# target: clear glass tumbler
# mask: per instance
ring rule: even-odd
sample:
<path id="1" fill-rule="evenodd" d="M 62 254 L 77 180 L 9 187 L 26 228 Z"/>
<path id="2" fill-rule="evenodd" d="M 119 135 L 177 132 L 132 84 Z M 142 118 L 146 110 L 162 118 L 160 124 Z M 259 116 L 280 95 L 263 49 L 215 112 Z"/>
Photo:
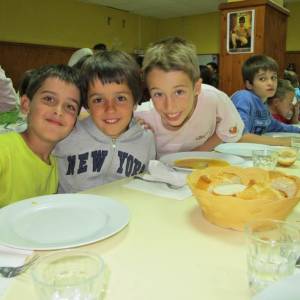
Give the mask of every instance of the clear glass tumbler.
<path id="1" fill-rule="evenodd" d="M 39 259 L 32 269 L 32 275 L 34 283 L 40 299 L 43 300 L 97 300 L 101 299 L 101 295 L 104 282 L 104 263 L 101 257 L 91 252 L 76 250 L 67 250 L 44 256 Z"/>
<path id="2" fill-rule="evenodd" d="M 279 280 L 294 273 L 296 261 L 300 254 L 300 230 L 299 226 L 282 221 L 267 219 L 264 219 L 251 222 L 245 226 L 245 230 L 247 243 L 247 254 L 248 274 L 249 286 L 253 295 L 263 289 L 271 283 Z"/>
<path id="3" fill-rule="evenodd" d="M 297 153 L 297 158 L 299 161 L 300 157 L 300 134 L 299 137 L 294 136 L 292 137 L 291 138 L 291 146 Z"/>
<path id="4" fill-rule="evenodd" d="M 278 159 L 278 152 L 266 149 L 262 150 L 254 150 L 252 153 L 253 166 L 255 167 L 259 167 L 268 170 L 272 170 L 276 167 Z"/>

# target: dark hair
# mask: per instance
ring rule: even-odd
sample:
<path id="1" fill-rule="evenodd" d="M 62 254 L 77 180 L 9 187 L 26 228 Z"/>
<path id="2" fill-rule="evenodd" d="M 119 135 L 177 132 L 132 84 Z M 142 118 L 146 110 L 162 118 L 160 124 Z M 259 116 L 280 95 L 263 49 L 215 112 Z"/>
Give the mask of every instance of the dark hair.
<path id="1" fill-rule="evenodd" d="M 95 51 L 99 50 L 102 51 L 103 50 L 107 50 L 107 48 L 106 44 L 102 43 L 97 43 L 99 44 L 95 44 L 93 48 L 93 50 L 97 50 Z"/>
<path id="2" fill-rule="evenodd" d="M 251 85 L 252 84 L 255 76 L 260 70 L 278 72 L 278 65 L 276 61 L 272 58 L 268 56 L 264 55 L 254 55 L 245 61 L 242 67 L 242 74 L 244 82 L 248 81 Z"/>
<path id="3" fill-rule="evenodd" d="M 125 52 L 117 50 L 109 50 L 105 51 L 101 51 L 88 58 L 81 68 L 81 80 L 83 87 L 83 107 L 88 108 L 87 94 L 88 94 L 89 85 L 98 79 L 104 84 L 116 83 L 119 84 L 127 84 L 132 93 L 134 99 L 134 103 L 137 104 L 140 100 L 142 96 L 140 68 L 134 58 Z"/>
<path id="4" fill-rule="evenodd" d="M 202 83 L 207 84 L 211 84 L 212 74 L 211 70 L 205 65 L 201 65 L 199 66 L 200 72 L 200 76 L 202 80 Z"/>
<path id="5" fill-rule="evenodd" d="M 217 63 L 213 62 L 210 62 L 205 65 L 210 66 L 211 66 L 212 69 L 217 73 L 218 73 L 218 67 Z"/>
<path id="6" fill-rule="evenodd" d="M 72 67 L 65 65 L 61 64 L 59 65 L 47 65 L 33 71 L 30 75 L 29 81 L 25 90 L 22 91 L 23 94 L 26 94 L 29 99 L 32 100 L 34 96 L 37 91 L 48 78 L 58 78 L 63 81 L 67 83 L 74 84 L 79 90 L 81 95 L 80 100 L 79 107 L 79 111 L 82 104 L 82 92 L 79 77 L 79 72 Z"/>
<path id="7" fill-rule="evenodd" d="M 267 100 L 268 105 L 272 104 L 274 99 L 276 99 L 283 100 L 285 97 L 287 93 L 291 93 L 295 94 L 295 90 L 290 81 L 289 80 L 279 79 L 278 82 L 277 89 L 275 95 Z"/>
<path id="8" fill-rule="evenodd" d="M 202 80 L 202 83 L 207 84 L 208 84 L 217 88 L 218 88 L 218 75 L 214 72 L 206 65 L 200 65 L 200 76 Z"/>
<path id="9" fill-rule="evenodd" d="M 294 88 L 295 88 L 299 87 L 299 83 L 297 74 L 294 71 L 286 70 L 284 72 L 284 79 L 289 80 Z"/>
<path id="10" fill-rule="evenodd" d="M 243 16 L 242 15 L 239 19 L 239 23 L 245 23 L 245 17 Z"/>
<path id="11" fill-rule="evenodd" d="M 35 69 L 31 69 L 26 71 L 25 71 L 20 81 L 18 88 L 18 92 L 20 97 L 27 93 L 26 92 L 30 79 L 35 71 Z"/>

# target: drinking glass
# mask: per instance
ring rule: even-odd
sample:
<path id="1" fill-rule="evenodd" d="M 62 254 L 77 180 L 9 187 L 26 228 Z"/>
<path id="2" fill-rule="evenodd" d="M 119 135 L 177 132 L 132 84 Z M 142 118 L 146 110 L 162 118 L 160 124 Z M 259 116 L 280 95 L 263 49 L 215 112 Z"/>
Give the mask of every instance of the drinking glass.
<path id="1" fill-rule="evenodd" d="M 295 136 L 291 137 L 291 146 L 297 153 L 297 159 L 300 159 L 300 137 L 296 137 Z"/>
<path id="2" fill-rule="evenodd" d="M 258 292 L 270 284 L 294 273 L 295 269 L 295 265 L 300 253 L 300 231 L 298 226 L 283 221 L 267 219 L 263 219 L 250 222 L 250 223 L 245 226 L 245 230 L 247 243 L 247 253 L 248 275 L 248 279 L 251 292 L 254 294 Z"/>
<path id="3" fill-rule="evenodd" d="M 274 151 L 266 149 L 262 150 L 256 150 L 252 151 L 252 155 L 253 165 L 254 167 L 258 167 L 263 168 L 268 170 L 272 170 L 276 167 L 278 158 L 278 153 L 275 151 Z"/>
<path id="4" fill-rule="evenodd" d="M 39 299 L 44 300 L 97 300 L 102 299 L 101 296 L 104 278 L 104 263 L 101 257 L 91 252 L 76 250 L 67 250 L 47 255 L 39 259 L 39 261 L 32 267 L 32 277 L 38 293 Z"/>

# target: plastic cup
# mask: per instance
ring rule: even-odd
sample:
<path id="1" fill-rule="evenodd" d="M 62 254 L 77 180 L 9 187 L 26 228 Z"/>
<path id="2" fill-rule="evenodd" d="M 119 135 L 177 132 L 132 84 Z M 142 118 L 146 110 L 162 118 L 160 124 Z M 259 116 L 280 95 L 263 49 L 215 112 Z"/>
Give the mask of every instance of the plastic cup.
<path id="1" fill-rule="evenodd" d="M 252 151 L 252 155 L 253 165 L 255 167 L 259 167 L 268 170 L 272 170 L 276 168 L 278 157 L 278 153 L 275 151 L 265 149 L 263 150 L 256 150 Z"/>
<path id="2" fill-rule="evenodd" d="M 252 221 L 245 226 L 245 230 L 247 243 L 247 253 L 248 275 L 249 284 L 252 294 L 259 292 L 270 284 L 294 273 L 295 269 L 295 265 L 300 253 L 300 231 L 298 226 L 283 221 L 267 219 Z"/>
<path id="3" fill-rule="evenodd" d="M 67 250 L 47 255 L 39 259 L 32 269 L 32 276 L 40 300 L 100 300 L 103 286 L 104 286 L 104 263 L 101 257 L 91 252 L 76 250 Z"/>

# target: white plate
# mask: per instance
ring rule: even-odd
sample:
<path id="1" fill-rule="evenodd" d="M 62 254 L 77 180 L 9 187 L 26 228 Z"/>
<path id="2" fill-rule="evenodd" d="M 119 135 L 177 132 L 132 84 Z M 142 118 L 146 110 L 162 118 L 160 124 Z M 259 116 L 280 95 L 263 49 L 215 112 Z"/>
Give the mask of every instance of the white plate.
<path id="1" fill-rule="evenodd" d="M 56 194 L 32 198 L 17 202 L 0 209 L 0 244 L 23 249 L 38 250 L 48 250 L 69 248 L 89 244 L 104 239 L 116 233 L 125 227 L 129 221 L 129 212 L 126 206 L 110 198 L 95 195 L 85 194 Z"/>
<path id="2" fill-rule="evenodd" d="M 236 165 L 241 165 L 246 161 L 242 158 L 237 156 L 226 154 L 225 154 L 210 152 L 193 151 L 191 152 L 181 152 L 169 154 L 165 155 L 160 158 L 160 161 L 176 169 L 180 170 L 191 171 L 191 169 L 187 168 L 185 168 L 175 167 L 174 164 L 176 160 L 190 158 L 197 158 L 220 159 L 224 160 L 231 164 Z"/>
<path id="3" fill-rule="evenodd" d="M 299 273 L 292 276 L 286 278 L 280 281 L 269 286 L 261 292 L 254 297 L 253 300 L 299 300 L 300 298 L 300 284 L 299 286 L 300 278 L 300 273 Z"/>
<path id="4" fill-rule="evenodd" d="M 262 135 L 264 135 L 274 137 L 274 138 L 279 137 L 300 137 L 300 133 L 283 132 L 282 132 L 268 132 Z"/>
<path id="5" fill-rule="evenodd" d="M 284 148 L 285 147 L 277 146 L 271 146 L 262 144 L 246 143 L 226 143 L 222 144 L 219 144 L 216 148 L 215 146 L 215 151 L 222 153 L 229 154 L 231 154 L 246 157 L 252 157 L 252 151 L 257 150 L 266 150 L 264 149 L 273 150 L 279 150 Z"/>

